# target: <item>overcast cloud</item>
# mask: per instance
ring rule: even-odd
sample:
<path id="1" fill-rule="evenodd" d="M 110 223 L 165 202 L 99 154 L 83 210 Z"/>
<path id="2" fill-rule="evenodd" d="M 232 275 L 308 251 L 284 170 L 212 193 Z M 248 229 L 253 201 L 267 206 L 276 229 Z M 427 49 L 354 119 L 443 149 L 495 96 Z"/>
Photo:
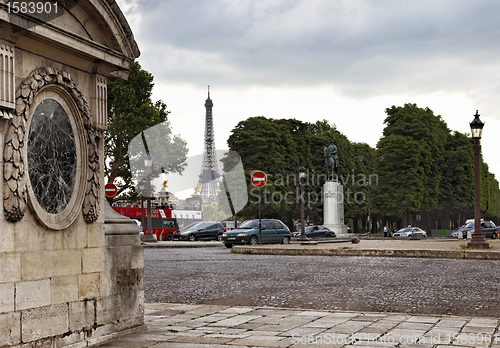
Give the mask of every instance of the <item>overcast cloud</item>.
<path id="1" fill-rule="evenodd" d="M 171 119 L 174 130 L 188 140 L 193 155 L 202 151 L 204 112 L 207 85 L 211 84 L 217 143 L 223 146 L 231 129 L 241 120 L 258 115 L 275 118 L 292 117 L 312 122 L 327 118 L 353 141 L 363 141 L 375 146 L 382 132 L 385 108 L 410 102 L 429 108 L 440 114 L 453 130 L 468 132 L 476 108 L 486 123 L 483 146 L 486 161 L 499 179 L 500 166 L 496 166 L 496 139 L 500 118 L 497 96 L 500 92 L 500 2 L 495 0 L 380 0 L 295 0 L 283 1 L 263 0 L 117 0 L 130 23 L 142 54 L 139 61 L 144 68 L 154 74 L 156 86 L 154 97 L 166 102 L 172 112 Z M 184 124 L 187 118 L 192 119 L 200 128 Z M 349 115 L 349 121 L 340 119 Z"/>

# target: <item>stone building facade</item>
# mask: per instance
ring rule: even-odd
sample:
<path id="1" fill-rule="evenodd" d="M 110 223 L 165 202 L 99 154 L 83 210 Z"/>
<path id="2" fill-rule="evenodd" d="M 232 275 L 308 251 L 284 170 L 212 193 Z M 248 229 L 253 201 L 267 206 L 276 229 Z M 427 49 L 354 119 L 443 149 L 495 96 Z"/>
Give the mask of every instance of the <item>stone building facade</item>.
<path id="1" fill-rule="evenodd" d="M 104 188 L 104 157 L 103 138 L 107 125 L 107 82 L 119 79 L 126 79 L 139 52 L 130 29 L 115 0 L 59 0 L 31 2 L 0 0 L 0 149 L 1 157 L 0 194 L 3 207 L 0 217 L 0 347 L 87 347 L 144 325 L 143 254 L 138 235 L 138 227 L 113 211 L 105 201 Z"/>

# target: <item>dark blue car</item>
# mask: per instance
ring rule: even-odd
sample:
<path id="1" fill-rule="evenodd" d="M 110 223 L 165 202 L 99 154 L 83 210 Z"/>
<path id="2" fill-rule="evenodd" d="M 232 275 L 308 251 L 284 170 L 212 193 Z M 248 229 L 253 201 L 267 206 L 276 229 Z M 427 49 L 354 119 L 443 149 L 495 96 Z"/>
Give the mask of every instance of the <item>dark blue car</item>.
<path id="1" fill-rule="evenodd" d="M 485 238 L 497 239 L 498 235 L 497 228 L 495 224 L 491 221 L 485 221 L 481 223 L 481 231 Z M 464 227 L 461 230 L 464 239 L 467 238 L 467 234 L 470 230 L 471 236 L 474 232 L 475 226 L 474 222 L 468 224 Z M 458 236 L 458 230 L 457 232 L 457 238 Z M 453 233 L 452 236 L 454 236 Z"/>
<path id="2" fill-rule="evenodd" d="M 259 220 L 257 219 L 245 221 L 235 229 L 223 233 L 221 238 L 226 247 L 230 248 L 235 244 L 248 244 L 253 245 L 259 243 Z M 268 243 L 277 243 L 288 244 L 291 239 L 291 235 L 287 226 L 279 220 L 271 219 L 261 219 L 261 235 L 262 239 L 260 242 L 261 244 Z"/>

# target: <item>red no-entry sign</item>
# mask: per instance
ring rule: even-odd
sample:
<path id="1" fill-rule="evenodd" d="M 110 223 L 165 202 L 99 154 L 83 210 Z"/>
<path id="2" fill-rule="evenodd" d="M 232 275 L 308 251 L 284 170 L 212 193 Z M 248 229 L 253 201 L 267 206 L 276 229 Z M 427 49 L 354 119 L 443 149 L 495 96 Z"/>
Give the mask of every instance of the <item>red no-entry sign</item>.
<path id="1" fill-rule="evenodd" d="M 260 171 L 255 171 L 251 176 L 251 184 L 257 188 L 263 187 L 267 182 L 267 176 L 264 172 Z"/>
<path id="2" fill-rule="evenodd" d="M 105 193 L 106 197 L 114 197 L 117 193 L 117 189 L 116 185 L 112 183 L 109 183 L 105 185 Z"/>

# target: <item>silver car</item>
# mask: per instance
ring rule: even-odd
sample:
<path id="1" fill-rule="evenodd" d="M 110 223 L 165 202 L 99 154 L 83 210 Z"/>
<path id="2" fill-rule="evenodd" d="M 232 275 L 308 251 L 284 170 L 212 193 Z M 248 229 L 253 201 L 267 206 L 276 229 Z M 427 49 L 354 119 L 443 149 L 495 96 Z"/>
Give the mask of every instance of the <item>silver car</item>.
<path id="1" fill-rule="evenodd" d="M 417 227 L 407 227 L 399 230 L 395 233 L 393 235 L 394 238 L 408 238 L 413 236 L 414 237 L 423 238 L 427 237 L 427 236 L 426 232 L 421 229 Z"/>

